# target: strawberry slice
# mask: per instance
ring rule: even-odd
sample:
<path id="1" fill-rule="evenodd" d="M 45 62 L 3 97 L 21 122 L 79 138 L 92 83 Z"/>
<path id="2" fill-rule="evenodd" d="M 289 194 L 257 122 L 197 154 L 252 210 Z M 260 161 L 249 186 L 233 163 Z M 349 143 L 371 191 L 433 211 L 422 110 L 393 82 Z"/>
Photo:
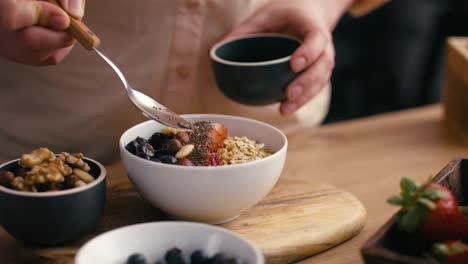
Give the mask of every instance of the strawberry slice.
<path id="1" fill-rule="evenodd" d="M 444 241 L 446 242 L 436 243 L 432 245 L 433 252 L 438 258 L 442 260 L 444 264 L 464 264 L 468 263 L 468 245 L 460 241 Z"/>
<path id="2" fill-rule="evenodd" d="M 468 239 L 468 222 L 460 210 L 456 198 L 450 190 L 440 185 L 428 182 L 420 186 L 407 178 L 403 178 L 400 183 L 401 187 L 401 194 L 387 199 L 388 203 L 403 207 L 397 214 L 396 218 L 399 228 L 409 233 L 415 232 L 418 237 L 427 241 L 441 241 L 459 239 Z"/>
<path id="3" fill-rule="evenodd" d="M 228 129 L 221 124 L 219 123 L 212 123 L 211 126 L 211 130 L 210 128 L 209 135 L 210 141 L 208 145 L 208 149 L 213 152 L 216 152 L 218 148 L 219 148 L 223 145 L 223 141 L 227 138 L 228 134 Z"/>

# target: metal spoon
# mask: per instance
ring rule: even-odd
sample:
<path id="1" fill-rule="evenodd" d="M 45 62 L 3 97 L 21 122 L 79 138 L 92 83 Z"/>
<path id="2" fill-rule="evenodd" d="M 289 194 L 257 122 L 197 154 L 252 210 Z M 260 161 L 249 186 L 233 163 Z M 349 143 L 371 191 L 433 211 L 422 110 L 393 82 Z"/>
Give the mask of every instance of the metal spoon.
<path id="1" fill-rule="evenodd" d="M 125 88 L 130 99 L 135 106 L 142 111 L 142 114 L 148 118 L 170 127 L 176 128 L 180 130 L 191 130 L 191 123 L 180 116 L 163 105 L 159 103 L 150 97 L 136 90 L 131 87 L 122 73 L 119 69 L 113 62 L 97 49 L 100 43 L 100 39 L 81 21 L 70 16 L 70 25 L 67 31 L 70 35 L 77 39 L 77 40 L 82 46 L 88 50 L 93 50 L 108 63 L 118 76 L 124 85 Z M 62 7 L 56 0 L 51 1 L 58 6 Z"/>

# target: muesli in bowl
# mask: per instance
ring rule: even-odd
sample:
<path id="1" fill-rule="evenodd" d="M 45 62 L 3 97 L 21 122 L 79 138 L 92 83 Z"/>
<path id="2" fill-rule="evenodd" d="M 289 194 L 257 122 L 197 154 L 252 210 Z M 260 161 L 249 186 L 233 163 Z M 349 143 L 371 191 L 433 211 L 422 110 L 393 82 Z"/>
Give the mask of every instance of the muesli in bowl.
<path id="1" fill-rule="evenodd" d="M 147 139 L 153 142 L 156 132 L 160 133 L 166 130 L 165 126 L 153 121 L 148 121 L 130 128 L 121 136 L 119 145 L 122 161 L 125 167 L 129 178 L 141 195 L 155 207 L 167 213 L 171 218 L 211 223 L 223 223 L 234 219 L 243 211 L 253 206 L 266 196 L 274 186 L 281 174 L 286 157 L 287 147 L 287 138 L 280 130 L 266 123 L 242 117 L 210 114 L 182 115 L 187 120 L 194 124 L 198 122 L 205 122 L 210 125 L 210 135 L 214 134 L 212 129 L 213 125 L 219 128 L 215 131 L 223 131 L 209 138 L 217 138 L 206 142 L 207 156 L 214 151 L 222 158 L 214 165 L 219 165 L 222 160 L 229 165 L 212 166 L 208 163 L 200 162 L 201 166 L 178 166 L 161 162 L 153 162 L 151 158 L 138 156 L 132 153 L 126 146 L 137 138 Z M 238 153 L 230 144 L 253 151 L 243 145 L 245 140 L 257 140 L 254 144 L 254 150 L 263 149 L 266 155 L 251 157 L 245 153 Z M 228 153 L 224 159 L 222 154 L 224 148 Z M 219 144 L 217 149 L 213 150 L 213 143 Z M 197 162 L 190 156 L 190 163 Z M 228 135 L 232 135 L 231 142 Z M 144 143 L 148 147 L 153 145 Z"/>
<path id="2" fill-rule="evenodd" d="M 200 121 L 193 123 L 191 131 L 183 131 L 168 127 L 154 133 L 147 139 L 138 137 L 130 142 L 124 147 L 130 152 L 136 156 L 156 162 L 161 162 L 167 164 L 174 164 L 186 166 L 215 166 L 237 164 L 248 162 L 261 159 L 270 156 L 273 152 L 265 148 L 264 144 L 255 141 L 244 136 L 230 136 L 228 130 L 223 124 L 205 121 Z"/>

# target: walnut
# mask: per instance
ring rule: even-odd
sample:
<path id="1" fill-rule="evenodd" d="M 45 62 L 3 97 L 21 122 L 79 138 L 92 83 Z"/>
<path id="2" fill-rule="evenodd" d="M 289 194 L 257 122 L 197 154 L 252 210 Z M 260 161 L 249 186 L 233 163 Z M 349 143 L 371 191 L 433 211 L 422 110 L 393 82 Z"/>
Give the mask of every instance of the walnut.
<path id="1" fill-rule="evenodd" d="M 63 152 L 58 155 L 58 158 L 64 161 L 69 165 L 73 167 L 75 167 L 87 172 L 90 171 L 90 167 L 89 166 L 83 159 L 84 155 L 81 153 L 76 153 L 72 154 L 65 152 Z"/>
<path id="2" fill-rule="evenodd" d="M 55 159 L 55 155 L 53 152 L 46 148 L 40 148 L 34 150 L 29 154 L 23 154 L 20 159 L 19 164 L 20 165 L 24 167 L 31 168 L 36 165 L 40 164 L 45 161 L 49 160 L 53 160 Z"/>
<path id="3" fill-rule="evenodd" d="M 31 170 L 27 173 L 25 179 L 25 183 L 30 185 L 35 184 L 43 184 L 48 182 L 52 182 L 56 183 L 64 181 L 64 177 L 71 174 L 72 170 L 63 160 L 59 159 L 54 160 L 49 162 L 45 162 L 41 164 L 33 166 Z"/>
<path id="4" fill-rule="evenodd" d="M 60 159 L 56 159 L 52 161 L 47 162 L 49 163 L 44 163 L 44 166 L 49 166 L 56 167 L 64 177 L 65 176 L 72 174 L 72 168 L 62 160 Z"/>
<path id="5" fill-rule="evenodd" d="M 58 155 L 46 148 L 40 148 L 32 151 L 31 153 L 22 155 L 19 162 L 20 168 L 14 172 L 10 172 L 0 171 L 0 184 L 12 189 L 28 192 L 40 192 L 57 191 L 79 187 L 83 186 L 95 180 L 95 178 L 89 173 L 90 169 L 90 165 L 83 160 L 84 156 L 82 153 L 72 153 L 63 152 Z"/>
<path id="6" fill-rule="evenodd" d="M 14 189 L 21 191 L 32 192 L 37 192 L 37 190 L 35 186 L 26 184 L 24 178 L 19 176 L 17 177 L 15 177 L 12 182 L 11 185 L 13 188 Z"/>
<path id="7" fill-rule="evenodd" d="M 19 190 L 24 190 L 25 188 L 24 182 L 24 178 L 22 177 L 15 177 L 11 183 L 11 185 L 14 189 Z"/>

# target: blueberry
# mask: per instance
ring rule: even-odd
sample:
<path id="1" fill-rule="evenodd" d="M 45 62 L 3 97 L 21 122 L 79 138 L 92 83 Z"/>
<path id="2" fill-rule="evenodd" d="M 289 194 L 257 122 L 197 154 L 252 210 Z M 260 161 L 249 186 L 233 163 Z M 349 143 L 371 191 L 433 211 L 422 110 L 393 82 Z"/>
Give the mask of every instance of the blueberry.
<path id="1" fill-rule="evenodd" d="M 149 160 L 152 158 L 150 157 L 144 153 L 140 152 L 136 154 L 137 156 L 144 159 Z"/>
<path id="2" fill-rule="evenodd" d="M 159 159 L 160 159 L 162 163 L 169 164 L 174 164 L 178 161 L 177 160 L 174 156 L 167 155 L 163 155 L 165 156 L 160 156 Z"/>
<path id="3" fill-rule="evenodd" d="M 159 158 L 154 157 L 150 159 L 152 160 L 150 161 L 158 162 L 156 163 L 161 163 L 161 160 Z"/>
<path id="4" fill-rule="evenodd" d="M 233 258 L 228 258 L 226 259 L 225 259 L 224 263 L 227 264 L 236 264 L 241 263 L 237 260 L 239 259 Z"/>
<path id="5" fill-rule="evenodd" d="M 162 156 L 171 155 L 171 153 L 169 151 L 161 149 L 157 150 L 156 150 L 154 154 L 154 157 L 158 157 L 158 158 Z"/>
<path id="6" fill-rule="evenodd" d="M 197 250 L 193 252 L 190 257 L 191 263 L 192 264 L 202 264 L 206 263 L 209 258 L 204 255 L 201 250 Z"/>
<path id="7" fill-rule="evenodd" d="M 222 253 L 218 253 L 214 255 L 209 261 L 209 263 L 216 264 L 222 264 L 224 263 L 226 259 L 224 254 Z"/>
<path id="8" fill-rule="evenodd" d="M 185 262 L 182 255 L 182 251 L 180 249 L 176 248 L 172 248 L 166 252 L 165 259 L 167 262 L 167 264 L 185 264 Z"/>
<path id="9" fill-rule="evenodd" d="M 125 147 L 129 152 L 135 155 L 137 150 L 138 145 L 139 145 L 136 140 L 132 140 L 134 141 L 130 141 Z"/>
<path id="10" fill-rule="evenodd" d="M 171 137 L 170 135 L 166 135 L 159 132 L 156 132 L 150 137 L 149 142 L 155 149 L 161 149 L 164 144 L 171 139 Z"/>
<path id="11" fill-rule="evenodd" d="M 141 254 L 136 253 L 131 255 L 127 258 L 127 260 L 126 264 L 146 264 L 146 257 Z"/>
<path id="12" fill-rule="evenodd" d="M 144 157 L 144 155 L 149 156 L 147 157 L 152 158 L 154 155 L 154 150 L 152 146 L 148 143 L 144 143 L 146 144 L 139 145 L 137 148 L 136 155 L 140 157 Z"/>
<path id="13" fill-rule="evenodd" d="M 139 144 L 137 145 L 142 145 L 148 143 L 149 143 L 148 140 L 145 139 L 140 137 L 138 137 L 134 140 Z"/>

